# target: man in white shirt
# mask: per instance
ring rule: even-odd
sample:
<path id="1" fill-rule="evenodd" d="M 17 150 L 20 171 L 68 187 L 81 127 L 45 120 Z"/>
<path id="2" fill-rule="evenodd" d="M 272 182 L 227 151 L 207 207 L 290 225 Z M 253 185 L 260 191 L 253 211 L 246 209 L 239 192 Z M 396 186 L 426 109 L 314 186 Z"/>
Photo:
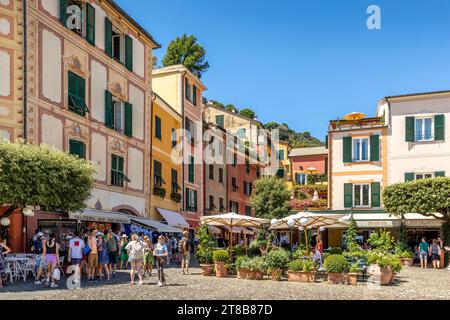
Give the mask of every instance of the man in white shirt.
<path id="1" fill-rule="evenodd" d="M 83 249 L 85 248 L 85 244 L 83 240 L 79 237 L 79 232 L 75 230 L 74 234 L 74 238 L 72 238 L 69 242 L 69 248 L 68 261 L 72 263 L 72 265 L 75 265 L 80 266 L 83 256 Z"/>

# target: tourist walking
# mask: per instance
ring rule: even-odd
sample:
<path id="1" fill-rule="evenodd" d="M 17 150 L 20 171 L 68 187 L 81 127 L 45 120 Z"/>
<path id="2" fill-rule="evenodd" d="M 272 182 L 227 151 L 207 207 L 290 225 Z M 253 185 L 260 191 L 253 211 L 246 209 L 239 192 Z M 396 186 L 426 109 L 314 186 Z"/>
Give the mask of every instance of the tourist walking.
<path id="1" fill-rule="evenodd" d="M 129 265 L 129 258 L 126 247 L 127 247 L 128 243 L 128 238 L 126 234 L 122 235 L 122 238 L 120 246 L 121 248 L 121 252 L 120 261 L 121 259 L 120 265 L 120 269 L 123 270 L 127 270 Z M 125 265 L 125 269 L 124 267 Z"/>
<path id="2" fill-rule="evenodd" d="M 156 258 L 156 261 L 158 273 L 158 286 L 161 287 L 165 285 L 164 268 L 165 261 L 168 256 L 168 249 L 166 244 L 165 243 L 165 239 L 162 235 L 158 237 L 158 242 L 156 245 L 153 253 Z"/>
<path id="3" fill-rule="evenodd" d="M 109 264 L 108 254 L 106 240 L 106 236 L 102 232 L 98 232 L 97 234 L 98 246 L 98 271 L 100 280 L 102 280 L 106 272 L 107 279 L 109 282 L 110 278 L 110 271 L 108 266 Z"/>
<path id="4" fill-rule="evenodd" d="M 429 250 L 432 260 L 433 268 L 436 269 L 440 269 L 441 252 L 441 248 L 439 243 L 438 243 L 436 239 L 433 239 L 432 242 L 431 247 L 430 245 Z"/>
<path id="5" fill-rule="evenodd" d="M 36 239 L 35 240 L 33 244 L 33 252 L 35 255 L 35 272 L 36 270 L 35 284 L 38 285 L 42 284 L 45 280 L 41 281 L 41 278 L 43 274 L 43 270 L 47 268 L 45 258 L 43 258 L 43 251 L 44 233 L 40 232 L 39 231 L 34 239 Z"/>
<path id="6" fill-rule="evenodd" d="M 85 247 L 85 242 L 78 236 L 80 236 L 79 231 L 78 232 L 77 230 L 73 232 L 74 236 L 69 242 L 68 262 L 72 264 L 71 265 L 75 266 L 75 282 L 79 283 L 81 280 L 81 264 L 83 260 L 83 251 Z"/>
<path id="7" fill-rule="evenodd" d="M 423 237 L 421 242 L 419 245 L 419 255 L 421 263 L 421 268 L 425 269 L 426 268 L 427 268 L 429 252 L 429 245 L 425 237 Z"/>
<path id="8" fill-rule="evenodd" d="M 112 276 L 114 277 L 116 273 L 117 266 L 119 262 L 119 253 L 120 249 L 119 246 L 119 242 L 116 237 L 112 231 L 113 230 L 107 230 L 107 249 L 108 255 L 109 269 Z"/>
<path id="9" fill-rule="evenodd" d="M 144 268 L 143 273 L 144 271 L 144 276 L 151 276 L 154 264 L 154 260 L 153 253 L 154 247 L 151 239 L 147 236 L 143 238 L 146 244 L 144 252 Z"/>
<path id="10" fill-rule="evenodd" d="M 134 284 L 135 274 L 138 274 L 139 281 L 138 285 L 143 285 L 142 267 L 144 258 L 144 253 L 146 245 L 143 241 L 142 242 L 137 234 L 132 234 L 132 240 L 127 244 L 126 249 L 128 253 L 131 267 L 130 276 L 132 285 Z"/>
<path id="11" fill-rule="evenodd" d="M 185 274 L 189 274 L 190 254 L 190 244 L 187 231 L 183 231 L 183 238 L 180 240 L 179 245 L 181 260 L 182 274 L 185 275 Z"/>
<path id="12" fill-rule="evenodd" d="M 97 230 L 92 230 L 91 234 L 88 237 L 87 241 L 88 247 L 89 247 L 87 251 L 89 251 L 88 256 L 88 281 L 90 282 L 95 281 L 96 270 L 98 269 L 98 247 Z"/>
<path id="13" fill-rule="evenodd" d="M 3 238 L 2 240 L 0 236 L 0 288 L 2 288 L 4 283 L 6 280 L 6 271 L 7 263 L 4 258 L 4 256 L 5 256 L 11 252 L 10 248 L 3 242 Z"/>
<path id="14" fill-rule="evenodd" d="M 59 263 L 59 249 L 60 245 L 56 242 L 56 237 L 53 233 L 49 235 L 49 240 L 44 241 L 43 252 L 43 259 L 45 259 L 47 266 L 47 274 L 46 285 L 55 288 L 59 286 L 55 283 L 55 279 L 54 275 L 55 269 Z"/>

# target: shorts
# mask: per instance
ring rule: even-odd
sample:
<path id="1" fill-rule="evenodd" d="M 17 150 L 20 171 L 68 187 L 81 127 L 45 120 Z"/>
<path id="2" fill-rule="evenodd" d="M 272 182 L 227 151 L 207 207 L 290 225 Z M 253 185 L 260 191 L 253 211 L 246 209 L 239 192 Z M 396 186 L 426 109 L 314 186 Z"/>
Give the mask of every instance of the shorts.
<path id="1" fill-rule="evenodd" d="M 36 269 L 42 268 L 46 268 L 47 266 L 46 259 L 42 259 L 42 255 L 40 253 L 38 256 L 37 254 L 35 258 L 36 264 Z"/>
<path id="2" fill-rule="evenodd" d="M 118 264 L 119 262 L 119 256 L 117 252 L 108 252 L 108 260 L 110 264 Z"/>
<path id="3" fill-rule="evenodd" d="M 46 262 L 48 265 L 53 264 L 51 265 L 56 265 L 58 264 L 56 254 L 47 254 L 46 257 Z"/>
<path id="4" fill-rule="evenodd" d="M 90 253 L 88 257 L 88 265 L 91 269 L 98 266 L 98 254 L 96 253 Z"/>
<path id="5" fill-rule="evenodd" d="M 74 265 L 78 265 L 78 266 L 82 264 L 80 263 L 84 260 L 81 258 L 71 258 L 71 264 Z"/>
<path id="6" fill-rule="evenodd" d="M 440 261 L 440 255 L 437 253 L 432 253 L 432 260 L 435 261 Z"/>
<path id="7" fill-rule="evenodd" d="M 420 252 L 420 258 L 421 260 L 425 260 L 428 259 L 428 253 L 426 252 Z"/>

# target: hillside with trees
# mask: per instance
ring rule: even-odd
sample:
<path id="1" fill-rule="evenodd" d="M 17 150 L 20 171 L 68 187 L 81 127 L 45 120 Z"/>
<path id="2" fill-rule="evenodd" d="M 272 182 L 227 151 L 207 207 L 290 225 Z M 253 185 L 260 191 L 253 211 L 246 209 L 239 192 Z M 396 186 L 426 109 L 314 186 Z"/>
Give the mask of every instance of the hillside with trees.
<path id="1" fill-rule="evenodd" d="M 319 147 L 324 146 L 324 142 L 319 139 L 312 136 L 310 132 L 306 131 L 307 132 L 297 132 L 291 129 L 286 123 L 280 124 L 276 122 L 270 122 L 265 124 L 265 128 L 269 130 L 273 130 L 278 129 L 281 141 L 289 141 L 293 148 L 298 148 Z"/>

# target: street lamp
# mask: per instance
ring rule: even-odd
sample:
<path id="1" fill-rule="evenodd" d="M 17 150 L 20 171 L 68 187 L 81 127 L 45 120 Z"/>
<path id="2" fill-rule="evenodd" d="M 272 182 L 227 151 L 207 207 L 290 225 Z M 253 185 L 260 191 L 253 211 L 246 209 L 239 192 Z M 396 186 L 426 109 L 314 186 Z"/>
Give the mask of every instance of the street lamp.
<path id="1" fill-rule="evenodd" d="M 295 220 L 292 218 L 290 218 L 287 222 L 288 225 L 290 229 L 290 251 L 291 261 L 292 259 L 292 228 L 293 228 L 295 224 Z"/>

